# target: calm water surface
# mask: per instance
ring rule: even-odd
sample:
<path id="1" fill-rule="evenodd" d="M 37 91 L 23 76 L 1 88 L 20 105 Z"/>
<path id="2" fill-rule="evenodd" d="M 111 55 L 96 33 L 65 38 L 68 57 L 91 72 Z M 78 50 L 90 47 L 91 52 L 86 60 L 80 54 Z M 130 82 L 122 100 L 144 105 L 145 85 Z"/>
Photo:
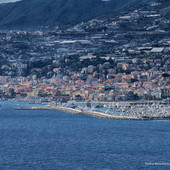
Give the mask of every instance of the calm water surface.
<path id="1" fill-rule="evenodd" d="M 56 170 L 60 169 L 67 170 L 87 170 L 95 169 L 108 170 L 116 170 L 123 169 L 127 170 L 160 169 L 170 169 L 170 166 L 148 166 L 144 163 L 170 163 L 170 121 L 137 121 L 115 120 L 107 120 L 94 118 L 83 115 L 73 115 L 58 111 L 19 111 L 11 110 L 10 107 L 15 107 L 21 105 L 15 102 L 1 102 L 2 106 L 0 109 L 0 170 L 30 170 L 34 169 L 41 170 Z M 27 106 L 27 104 L 21 104 Z"/>

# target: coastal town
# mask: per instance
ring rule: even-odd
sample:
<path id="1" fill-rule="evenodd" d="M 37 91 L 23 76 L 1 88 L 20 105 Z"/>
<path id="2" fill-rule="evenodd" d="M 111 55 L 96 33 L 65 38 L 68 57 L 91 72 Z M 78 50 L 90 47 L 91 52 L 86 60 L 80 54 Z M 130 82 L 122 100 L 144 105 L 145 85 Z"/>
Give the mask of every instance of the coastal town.
<path id="1" fill-rule="evenodd" d="M 170 0 L 0 0 L 0 170 L 148 170 L 165 169 L 170 170 L 170 50 Z"/>
<path id="2" fill-rule="evenodd" d="M 45 28 L 41 30 L 13 31 L 0 31 L 0 98 L 3 100 L 17 99 L 22 100 L 35 100 L 65 102 L 72 100 L 79 101 L 99 101 L 103 102 L 148 100 L 163 101 L 170 99 L 170 27 L 169 12 L 170 6 L 166 6 L 161 0 L 156 3 L 152 2 L 147 5 L 139 5 L 138 8 L 131 7 L 122 11 L 114 16 L 101 16 L 79 24 L 63 28 L 59 27 L 53 28 Z"/>

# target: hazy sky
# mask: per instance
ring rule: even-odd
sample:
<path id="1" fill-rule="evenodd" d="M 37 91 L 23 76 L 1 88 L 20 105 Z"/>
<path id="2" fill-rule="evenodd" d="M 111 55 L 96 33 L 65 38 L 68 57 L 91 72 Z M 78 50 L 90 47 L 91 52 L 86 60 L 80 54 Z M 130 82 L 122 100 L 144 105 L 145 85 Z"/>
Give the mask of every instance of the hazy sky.
<path id="1" fill-rule="evenodd" d="M 20 1 L 18 0 L 0 0 L 0 3 L 4 3 L 11 2 Z"/>

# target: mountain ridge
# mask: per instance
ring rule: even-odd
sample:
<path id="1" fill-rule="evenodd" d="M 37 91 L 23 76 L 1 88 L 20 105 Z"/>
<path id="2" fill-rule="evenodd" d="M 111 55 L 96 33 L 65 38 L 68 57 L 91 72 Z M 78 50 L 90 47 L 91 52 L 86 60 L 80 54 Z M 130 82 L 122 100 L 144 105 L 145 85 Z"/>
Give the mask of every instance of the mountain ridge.
<path id="1" fill-rule="evenodd" d="M 154 1 L 152 0 L 113 0 L 109 1 L 95 0 L 91 1 L 91 0 L 54 0 L 45 1 L 47 0 L 34 0 L 26 1 L 28 0 L 24 0 L 13 3 L 5 4 L 0 4 L 0 27 L 6 28 L 23 27 L 33 27 L 57 25 L 68 24 L 73 23 L 77 23 L 83 20 L 89 19 L 93 17 L 107 13 L 113 13 L 122 9 L 130 5 L 134 5 L 151 1 Z"/>

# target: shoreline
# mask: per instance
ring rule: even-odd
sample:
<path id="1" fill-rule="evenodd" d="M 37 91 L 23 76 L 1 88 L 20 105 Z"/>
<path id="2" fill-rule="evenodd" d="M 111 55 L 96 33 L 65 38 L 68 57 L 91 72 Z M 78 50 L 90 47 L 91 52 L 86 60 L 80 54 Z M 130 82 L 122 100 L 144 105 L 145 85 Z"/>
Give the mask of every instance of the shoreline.
<path id="1" fill-rule="evenodd" d="M 163 101 L 161 100 L 138 100 L 136 101 L 90 101 L 90 103 L 124 103 L 128 104 L 133 103 L 137 104 L 146 103 L 144 104 L 153 103 L 159 103 Z M 78 101 L 72 100 L 74 101 L 68 101 L 68 103 L 87 103 L 87 101 Z"/>
<path id="2" fill-rule="evenodd" d="M 24 108 L 20 107 L 22 108 L 13 108 L 13 110 L 55 110 L 62 111 L 67 113 L 74 114 L 87 115 L 93 117 L 104 119 L 108 119 L 121 120 L 170 120 L 170 116 L 168 117 L 157 117 L 141 118 L 133 116 L 119 115 L 111 115 L 100 112 L 94 111 L 82 111 L 77 109 L 62 107 L 36 107 Z"/>

